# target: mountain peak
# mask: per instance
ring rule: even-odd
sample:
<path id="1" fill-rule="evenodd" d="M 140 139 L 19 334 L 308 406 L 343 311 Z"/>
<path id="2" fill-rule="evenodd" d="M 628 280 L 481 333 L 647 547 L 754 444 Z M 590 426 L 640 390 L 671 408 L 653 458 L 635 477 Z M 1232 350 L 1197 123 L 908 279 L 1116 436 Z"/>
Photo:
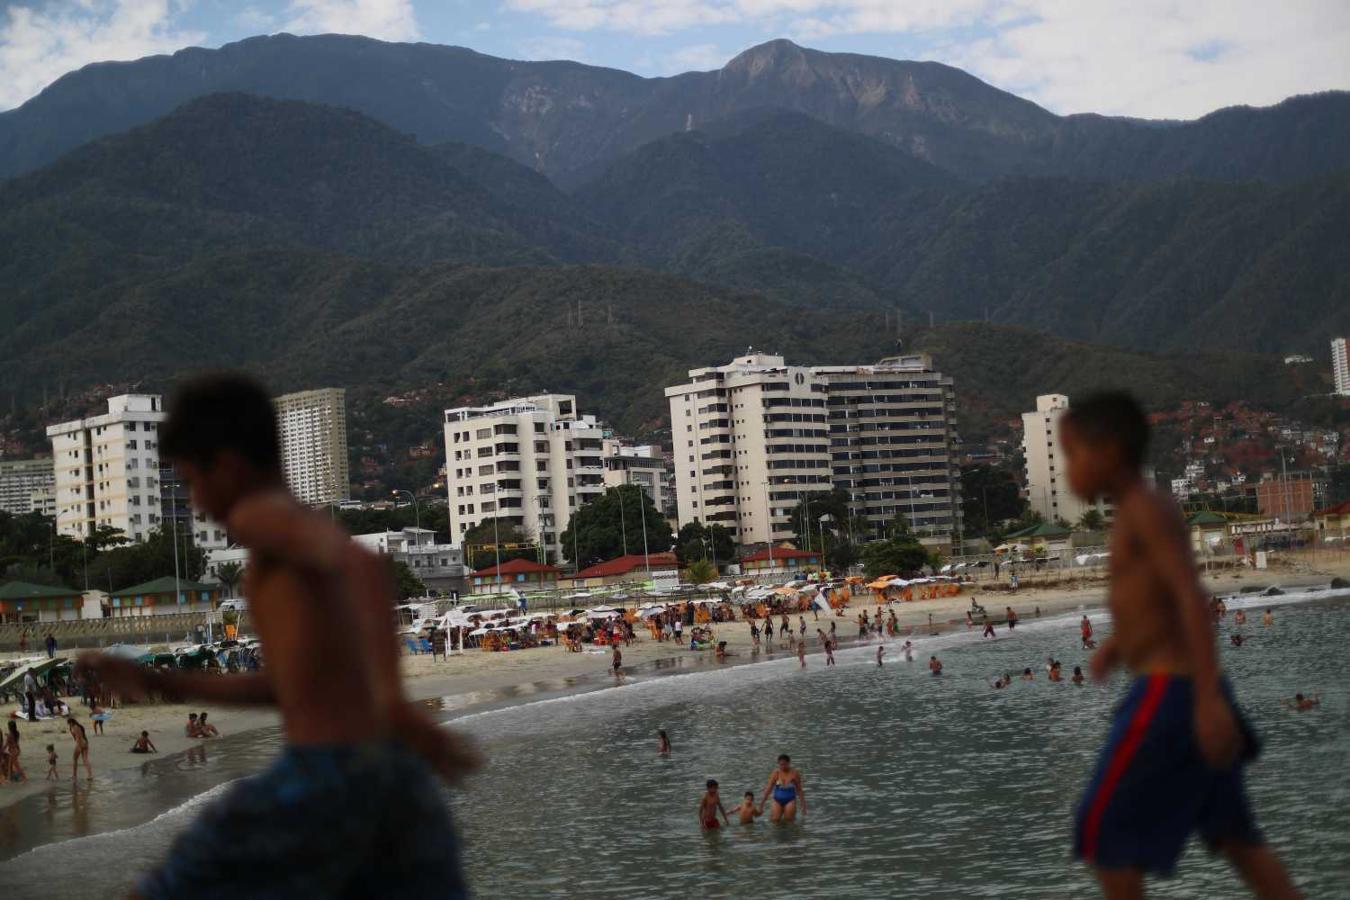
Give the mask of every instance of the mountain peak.
<path id="1" fill-rule="evenodd" d="M 805 58 L 807 50 L 785 38 L 778 38 L 746 49 L 732 59 L 723 67 L 723 71 L 734 72 L 743 72 L 752 77 L 767 70 L 780 68 L 802 62 Z"/>

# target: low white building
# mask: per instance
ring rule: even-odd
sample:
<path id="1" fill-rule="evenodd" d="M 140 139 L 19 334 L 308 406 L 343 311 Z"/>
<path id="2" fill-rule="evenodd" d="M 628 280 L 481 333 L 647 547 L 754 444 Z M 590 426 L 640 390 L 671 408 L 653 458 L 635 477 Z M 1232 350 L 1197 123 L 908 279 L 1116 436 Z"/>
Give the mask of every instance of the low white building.
<path id="1" fill-rule="evenodd" d="M 370 550 L 391 557 L 394 561 L 404 563 L 428 589 L 445 592 L 460 592 L 464 590 L 466 573 L 462 549 L 449 544 L 438 544 L 433 530 L 414 527 L 408 527 L 398 530 L 354 535 L 353 540 Z"/>
<path id="2" fill-rule="evenodd" d="M 1058 394 L 1037 396 L 1035 411 L 1022 414 L 1026 496 L 1030 508 L 1040 514 L 1046 522 L 1064 521 L 1075 525 L 1086 512 L 1095 508 L 1109 522 L 1114 511 L 1110 504 L 1100 500 L 1093 504 L 1081 500 L 1069 488 L 1060 445 L 1060 425 L 1062 418 L 1070 409 L 1069 397 Z"/>
<path id="3" fill-rule="evenodd" d="M 610 437 L 603 440 L 604 482 L 607 488 L 635 484 L 648 495 L 656 509 L 668 518 L 674 518 L 676 514 L 673 468 L 657 446 L 628 444 L 617 438 Z"/>

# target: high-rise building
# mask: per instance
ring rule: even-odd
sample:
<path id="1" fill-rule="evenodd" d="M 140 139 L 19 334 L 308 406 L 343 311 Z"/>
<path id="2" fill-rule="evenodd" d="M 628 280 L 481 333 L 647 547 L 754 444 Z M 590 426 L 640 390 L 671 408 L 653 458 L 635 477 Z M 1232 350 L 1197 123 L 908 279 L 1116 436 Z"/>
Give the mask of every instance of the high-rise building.
<path id="1" fill-rule="evenodd" d="M 507 400 L 484 407 L 464 407 L 447 410 L 444 415 L 447 485 L 451 543 L 459 547 L 470 528 L 494 518 L 509 523 L 557 555 L 563 553 L 560 538 L 575 510 L 604 492 L 603 432 L 593 416 L 579 414 L 574 395 L 549 394 Z"/>
<path id="2" fill-rule="evenodd" d="M 162 527 L 181 541 L 186 541 L 189 537 L 196 546 L 207 552 L 221 550 L 230 546 L 225 526 L 192 509 L 187 485 L 173 466 L 161 464 L 159 471 L 160 481 L 160 512 Z"/>
<path id="3" fill-rule="evenodd" d="M 34 511 L 45 512 L 47 508 L 43 492 L 50 491 L 55 486 L 55 475 L 52 458 L 37 459 L 0 459 L 0 511 L 18 515 Z"/>
<path id="4" fill-rule="evenodd" d="M 867 534 L 853 536 L 860 541 L 880 536 L 897 515 L 903 515 L 926 543 L 949 546 L 961 529 L 959 482 L 955 467 L 954 395 L 951 381 L 934 370 L 928 356 L 891 357 L 874 365 L 804 367 L 787 365 L 781 356 L 752 352 L 727 365 L 690 370 L 690 382 L 665 389 L 671 415 L 679 521 L 725 525 L 742 544 L 784 540 L 799 532 L 792 514 L 802 500 L 837 487 L 849 495 L 850 518 L 867 522 Z"/>
<path id="5" fill-rule="evenodd" d="M 1342 396 L 1350 396 L 1350 356 L 1348 356 L 1347 338 L 1336 338 L 1331 342 L 1334 384 L 1336 393 Z"/>
<path id="6" fill-rule="evenodd" d="M 322 388 L 283 395 L 274 399 L 278 420 L 285 476 L 291 490 L 302 502 L 314 505 L 338 504 L 350 498 L 349 470 L 345 402 L 345 390 L 340 388 Z"/>
<path id="7" fill-rule="evenodd" d="M 963 530 L 957 445 L 955 392 L 952 379 L 936 371 L 929 355 L 916 354 L 886 358 L 874 365 L 812 367 L 811 372 L 826 382 L 832 477 L 832 485 L 849 493 L 851 516 L 866 521 L 871 539 L 880 537 L 897 516 L 903 516 L 922 543 L 950 549 Z"/>
<path id="8" fill-rule="evenodd" d="M 1081 500 L 1069 489 L 1059 439 L 1061 418 L 1070 408 L 1069 397 L 1058 394 L 1037 396 L 1035 411 L 1022 414 L 1026 496 L 1030 508 L 1038 513 L 1048 522 L 1062 520 L 1074 526 L 1089 509 L 1096 509 L 1109 521 L 1114 509 L 1102 499 L 1093 504 Z"/>
<path id="9" fill-rule="evenodd" d="M 667 460 L 659 447 L 651 445 L 630 445 L 613 436 L 603 439 L 604 484 L 608 487 L 633 484 L 641 488 L 651 500 L 656 510 L 669 518 L 675 515 L 675 496 L 673 488 L 673 473 Z"/>
<path id="10" fill-rule="evenodd" d="M 160 525 L 158 426 L 165 416 L 160 395 L 121 395 L 109 398 L 107 414 L 48 426 L 47 433 L 52 442 L 58 533 L 78 538 L 92 534 L 97 525 L 121 529 L 130 540 L 139 541 Z"/>

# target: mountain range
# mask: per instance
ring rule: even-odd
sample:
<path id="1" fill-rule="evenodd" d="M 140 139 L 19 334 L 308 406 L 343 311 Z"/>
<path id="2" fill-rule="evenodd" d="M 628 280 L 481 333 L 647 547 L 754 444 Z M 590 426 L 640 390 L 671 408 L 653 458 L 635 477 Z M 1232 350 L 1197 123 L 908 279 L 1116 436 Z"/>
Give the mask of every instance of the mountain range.
<path id="1" fill-rule="evenodd" d="M 643 430 L 660 426 L 661 386 L 690 367 L 719 361 L 756 343 L 809 363 L 873 359 L 901 347 L 939 350 L 939 364 L 981 391 L 962 401 L 984 424 L 1022 408 L 1038 392 L 1124 380 L 1158 403 L 1194 389 L 1209 400 L 1243 395 L 1282 403 L 1309 389 L 1268 353 L 1322 348 L 1329 334 L 1350 330 L 1350 94 L 1294 98 L 1270 109 L 1231 108 L 1188 124 L 1055 115 L 947 66 L 810 51 L 780 40 L 744 52 L 721 70 L 654 80 L 573 63 L 519 63 L 457 48 L 283 35 L 77 71 L 0 120 L 0 237 L 0 376 L 16 395 L 31 396 L 58 377 L 68 384 L 173 378 L 201 366 L 248 365 L 285 387 L 328 382 L 388 391 L 434 377 L 510 389 L 578 391 L 618 424 Z"/>

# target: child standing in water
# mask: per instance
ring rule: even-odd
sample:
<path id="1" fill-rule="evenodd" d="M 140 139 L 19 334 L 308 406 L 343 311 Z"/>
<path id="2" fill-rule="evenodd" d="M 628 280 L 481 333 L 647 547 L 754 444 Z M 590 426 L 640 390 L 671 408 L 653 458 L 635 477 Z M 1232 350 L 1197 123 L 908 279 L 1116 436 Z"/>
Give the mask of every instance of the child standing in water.
<path id="1" fill-rule="evenodd" d="M 706 791 L 699 804 L 698 814 L 701 828 L 706 831 L 721 828 L 717 816 L 719 812 L 728 827 L 730 823 L 726 812 L 720 800 L 718 782 L 714 779 L 709 779 L 706 784 Z"/>
<path id="2" fill-rule="evenodd" d="M 1147 486 L 1141 473 L 1148 437 L 1148 422 L 1138 404 L 1125 393 L 1104 393 L 1076 405 L 1062 418 L 1061 437 L 1070 488 L 1083 499 L 1111 498 L 1117 511 L 1111 539 L 1109 604 L 1115 633 L 1100 644 L 1090 663 L 1094 677 L 1101 678 L 1119 664 L 1136 673 L 1136 680 L 1119 708 L 1099 764 L 1076 814 L 1074 853 L 1094 867 L 1107 900 L 1143 897 L 1145 874 L 1171 875 L 1191 832 L 1199 832 L 1211 849 L 1225 856 L 1257 897 L 1292 898 L 1300 895 L 1258 829 L 1243 789 L 1243 765 L 1257 755 L 1257 738 L 1239 716 L 1226 680 L 1220 675 L 1209 607 L 1192 560 L 1189 536 L 1174 502 Z"/>
<path id="3" fill-rule="evenodd" d="M 756 818 L 763 814 L 763 809 L 755 804 L 753 791 L 746 791 L 741 802 L 733 811 L 737 813 L 739 823 L 743 825 L 752 824 Z"/>
<path id="4" fill-rule="evenodd" d="M 54 745 L 50 744 L 46 746 L 47 754 L 48 769 L 47 774 L 47 780 L 57 780 L 59 776 L 57 770 L 58 756 Z"/>

